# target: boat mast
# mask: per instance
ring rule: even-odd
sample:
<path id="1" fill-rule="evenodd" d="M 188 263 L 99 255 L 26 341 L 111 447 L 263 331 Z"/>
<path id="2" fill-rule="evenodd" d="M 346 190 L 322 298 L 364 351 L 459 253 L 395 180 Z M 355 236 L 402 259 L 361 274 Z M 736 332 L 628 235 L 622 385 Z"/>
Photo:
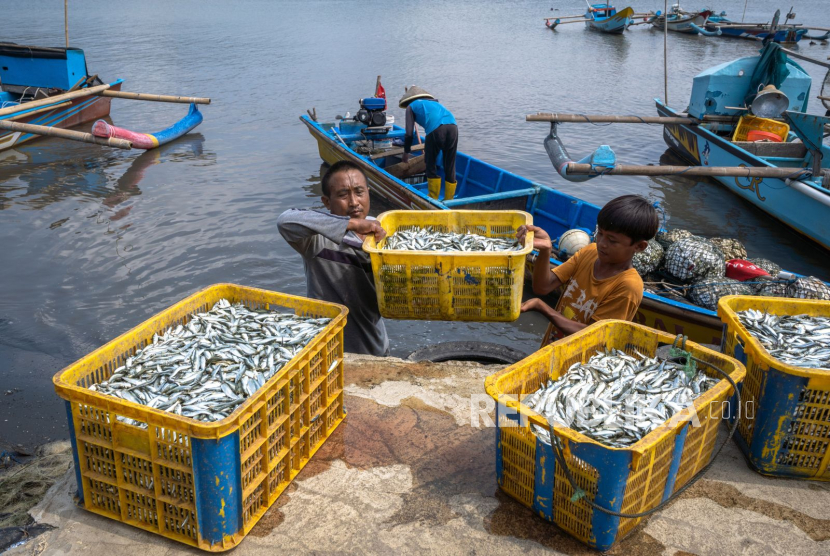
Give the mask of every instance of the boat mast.
<path id="1" fill-rule="evenodd" d="M 669 104 L 669 0 L 665 0 L 663 7 L 663 102 L 667 107 Z"/>
<path id="2" fill-rule="evenodd" d="M 69 47 L 68 24 L 68 0 L 64 0 L 65 16 L 65 43 L 67 49 Z"/>
<path id="3" fill-rule="evenodd" d="M 745 0 L 745 4 L 741 21 L 743 23 L 745 19 L 745 15 L 747 7 L 748 1 L 749 0 Z"/>

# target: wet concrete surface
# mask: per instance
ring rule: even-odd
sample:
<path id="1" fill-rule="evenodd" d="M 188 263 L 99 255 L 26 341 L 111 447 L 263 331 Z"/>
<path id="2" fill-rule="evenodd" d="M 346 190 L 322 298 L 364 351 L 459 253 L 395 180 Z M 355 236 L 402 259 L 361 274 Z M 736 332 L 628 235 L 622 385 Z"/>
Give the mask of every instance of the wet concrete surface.
<path id="1" fill-rule="evenodd" d="M 487 412 L 470 411 L 484 406 L 484 377 L 500 368 L 469 363 L 422 363 L 349 356 L 346 369 L 346 419 L 233 553 L 241 555 L 286 552 L 501 554 L 514 550 L 526 553 L 597 554 L 497 489 L 495 470 L 495 430 L 488 425 Z M 748 469 L 738 449 L 730 442 L 705 477 L 681 495 L 679 499 L 644 522 L 608 553 L 616 555 L 749 554 L 830 554 L 830 487 L 822 483 L 768 479 Z M 149 555 L 199 551 L 92 514 L 73 506 L 74 477 L 69 473 L 31 513 L 38 523 L 56 526 L 24 546 L 11 550 L 11 554 L 68 554 L 74 552 L 112 556 L 141 553 Z"/>

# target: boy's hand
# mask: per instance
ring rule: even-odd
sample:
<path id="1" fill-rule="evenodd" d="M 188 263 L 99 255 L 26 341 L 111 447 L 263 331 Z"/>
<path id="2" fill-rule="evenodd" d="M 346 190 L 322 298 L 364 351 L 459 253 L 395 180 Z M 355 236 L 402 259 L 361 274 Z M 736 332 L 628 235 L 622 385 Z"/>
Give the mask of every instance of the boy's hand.
<path id="1" fill-rule="evenodd" d="M 539 298 L 533 298 L 526 301 L 522 304 L 520 309 L 522 313 L 532 311 L 536 311 L 543 312 L 544 309 L 549 307 L 546 303 Z"/>
<path id="2" fill-rule="evenodd" d="M 551 252 L 552 248 L 552 244 L 550 236 L 541 227 L 530 225 L 523 225 L 518 228 L 516 238 L 522 244 L 524 244 L 527 232 L 533 232 L 534 235 L 533 246 L 535 250 Z"/>
<path id="3" fill-rule="evenodd" d="M 380 241 L 387 236 L 385 231 L 376 220 L 360 219 L 354 218 L 349 220 L 347 227 L 347 229 L 356 233 L 362 237 L 368 234 L 374 234 L 376 241 Z"/>

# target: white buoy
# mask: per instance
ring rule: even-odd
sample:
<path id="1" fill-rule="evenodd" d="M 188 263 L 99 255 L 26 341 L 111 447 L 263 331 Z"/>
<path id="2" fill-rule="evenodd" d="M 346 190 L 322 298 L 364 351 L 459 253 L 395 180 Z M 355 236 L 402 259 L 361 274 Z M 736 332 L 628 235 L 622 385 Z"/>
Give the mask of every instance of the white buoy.
<path id="1" fill-rule="evenodd" d="M 588 233 L 579 229 L 572 229 L 563 233 L 558 240 L 558 248 L 561 256 L 571 257 L 584 247 L 591 243 L 591 239 Z"/>

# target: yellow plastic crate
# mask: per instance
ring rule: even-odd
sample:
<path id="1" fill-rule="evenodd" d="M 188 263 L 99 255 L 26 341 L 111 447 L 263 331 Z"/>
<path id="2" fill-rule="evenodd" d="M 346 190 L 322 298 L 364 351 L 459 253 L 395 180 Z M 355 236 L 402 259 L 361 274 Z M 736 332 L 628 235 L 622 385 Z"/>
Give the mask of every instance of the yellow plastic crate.
<path id="1" fill-rule="evenodd" d="M 722 345 L 725 352 L 746 364 L 747 374 L 741 392 L 741 405 L 736 440 L 752 467 L 764 475 L 830 481 L 830 371 L 791 366 L 773 358 L 758 340 L 753 337 L 739 321 L 737 312 L 752 309 L 779 315 L 805 314 L 815 316 L 830 317 L 830 301 L 744 296 L 726 296 L 718 302 L 718 315 L 725 324 Z"/>
<path id="2" fill-rule="evenodd" d="M 732 141 L 748 141 L 748 133 L 753 130 L 759 130 L 774 133 L 780 137 L 782 141 L 786 141 L 789 133 L 789 126 L 788 124 L 769 119 L 749 115 L 741 116 L 735 128 Z"/>
<path id="3" fill-rule="evenodd" d="M 388 251 L 382 249 L 385 240 L 378 245 L 373 235 L 366 236 L 363 247 L 371 256 L 380 314 L 385 318 L 460 321 L 513 321 L 519 318 L 524 280 L 525 257 L 532 251 L 533 233 L 528 233 L 523 250 L 517 251 L 460 253 L 456 252 L 402 251 Z M 396 211 L 383 212 L 377 219 L 389 236 L 400 230 L 431 226 L 441 230 L 459 233 L 473 233 L 490 237 L 514 238 L 519 225 L 532 224 L 532 215 L 522 211 L 465 211 L 447 210 L 425 211 Z"/>
<path id="4" fill-rule="evenodd" d="M 343 331 L 348 310 L 340 305 L 230 284 L 217 284 L 191 295 L 57 373 L 53 380 L 57 393 L 66 403 L 80 503 L 90 511 L 204 550 L 223 551 L 237 546 L 343 419 Z M 299 314 L 333 319 L 311 342 L 229 417 L 213 423 L 206 423 L 90 391 L 86 387 L 107 379 L 126 359 L 151 342 L 153 335 L 173 326 L 187 323 L 191 315 L 208 310 L 222 298 L 254 308 L 289 311 Z M 127 417 L 147 424 L 146 428 L 126 424 L 117 417 Z M 336 369 L 327 372 L 336 361 Z"/>
<path id="5" fill-rule="evenodd" d="M 720 422 L 725 413 L 733 387 L 724 379 L 676 416 L 628 448 L 611 448 L 567 427 L 555 427 L 554 432 L 563 444 L 565 458 L 577 485 L 587 493 L 584 499 L 573 501 L 574 490 L 561 467 L 557 465 L 552 447 L 533 435 L 531 424 L 549 428 L 546 418 L 518 401 L 536 390 L 549 379 L 556 380 L 576 362 L 585 362 L 599 350 L 617 349 L 633 355 L 635 351 L 653 357 L 659 346 L 674 343 L 674 336 L 627 321 L 604 320 L 545 347 L 527 358 L 487 378 L 485 384 L 486 390 L 497 402 L 497 454 L 496 467 L 498 484 L 510 496 L 591 547 L 604 551 L 633 530 L 642 518 L 620 518 L 592 508 L 586 500 L 618 513 L 635 514 L 654 508 L 689 481 L 708 463 L 714 448 Z M 687 343 L 687 349 L 695 357 L 718 366 L 739 384 L 746 371 L 740 362 L 694 343 Z M 705 365 L 698 364 L 709 376 L 723 378 L 720 374 Z"/>

